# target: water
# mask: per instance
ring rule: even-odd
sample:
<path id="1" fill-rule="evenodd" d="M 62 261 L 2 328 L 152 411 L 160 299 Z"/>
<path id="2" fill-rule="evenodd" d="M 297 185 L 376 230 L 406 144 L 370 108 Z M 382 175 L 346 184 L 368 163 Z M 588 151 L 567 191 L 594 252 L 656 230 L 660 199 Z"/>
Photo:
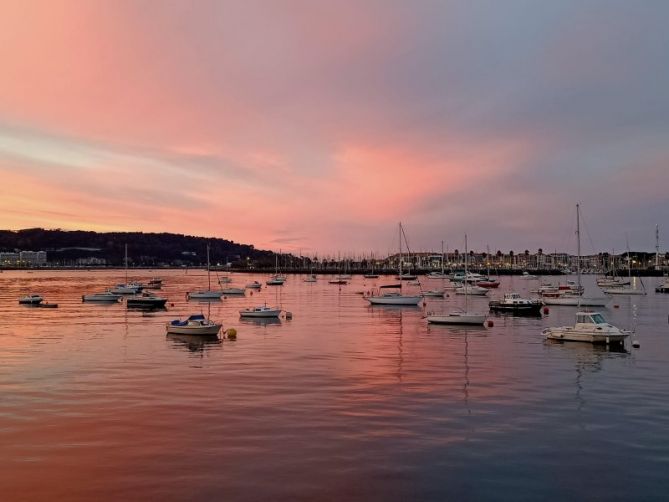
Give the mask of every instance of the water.
<path id="1" fill-rule="evenodd" d="M 544 319 L 495 317 L 493 328 L 462 328 L 426 325 L 423 308 L 370 308 L 360 295 L 378 281 L 359 278 L 340 288 L 323 280 L 311 285 L 292 275 L 286 285 L 211 304 L 211 317 L 238 329 L 238 340 L 192 340 L 165 335 L 165 321 L 208 309 L 208 304 L 186 302 L 185 292 L 207 284 L 203 271 L 160 271 L 169 310 L 155 313 L 128 312 L 122 304 L 107 306 L 80 303 L 81 294 L 101 290 L 124 279 L 121 272 L 33 272 L 0 273 L 0 459 L 0 498 L 4 500 L 384 500 L 663 500 L 669 491 L 669 354 L 668 333 L 669 295 L 653 294 L 653 279 L 647 279 L 648 297 L 617 297 L 605 316 L 621 328 L 636 325 L 641 348 L 621 353 L 585 344 L 546 344 L 540 333 L 544 327 L 574 323 L 574 308 L 554 306 Z M 238 309 L 264 303 L 281 303 L 295 318 L 276 322 L 239 321 Z M 18 306 L 18 297 L 35 291 L 61 306 L 53 310 Z M 457 296 L 428 300 L 427 311 L 447 310 L 464 300 Z M 500 291 L 512 289 L 523 293 L 538 283 L 503 277 Z M 235 275 L 237 285 L 265 277 Z M 147 281 L 154 273 L 146 272 L 130 278 Z M 484 307 L 488 300 L 471 298 L 472 303 Z"/>

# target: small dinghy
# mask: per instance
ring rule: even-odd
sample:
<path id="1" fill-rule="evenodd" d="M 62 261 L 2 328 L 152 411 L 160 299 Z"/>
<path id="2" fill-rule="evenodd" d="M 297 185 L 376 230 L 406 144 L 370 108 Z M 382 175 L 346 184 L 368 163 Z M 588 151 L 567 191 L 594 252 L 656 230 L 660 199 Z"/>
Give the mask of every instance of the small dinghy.
<path id="1" fill-rule="evenodd" d="M 184 320 L 177 319 L 171 321 L 166 324 L 166 330 L 167 334 L 187 335 L 206 336 L 217 336 L 222 327 L 222 324 L 212 321 L 201 314 L 195 314 Z"/>

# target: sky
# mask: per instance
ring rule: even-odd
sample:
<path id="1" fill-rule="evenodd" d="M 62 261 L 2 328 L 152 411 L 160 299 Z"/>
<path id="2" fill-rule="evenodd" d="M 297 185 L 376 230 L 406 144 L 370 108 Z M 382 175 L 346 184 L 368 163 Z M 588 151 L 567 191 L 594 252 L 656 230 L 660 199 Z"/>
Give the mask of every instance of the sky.
<path id="1" fill-rule="evenodd" d="M 654 249 L 656 224 L 660 224 L 663 249 L 669 248 L 669 1 L 482 1 L 259 1 L 57 0 L 0 2 L 0 228 L 49 228 L 172 232 L 221 237 L 263 248 L 310 254 L 385 253 L 397 248 L 397 222 L 403 221 L 412 250 L 461 248 L 467 232 L 471 248 L 482 250 L 575 250 L 575 203 L 583 205 L 584 251 L 623 249 L 627 238 L 632 249 Z"/>

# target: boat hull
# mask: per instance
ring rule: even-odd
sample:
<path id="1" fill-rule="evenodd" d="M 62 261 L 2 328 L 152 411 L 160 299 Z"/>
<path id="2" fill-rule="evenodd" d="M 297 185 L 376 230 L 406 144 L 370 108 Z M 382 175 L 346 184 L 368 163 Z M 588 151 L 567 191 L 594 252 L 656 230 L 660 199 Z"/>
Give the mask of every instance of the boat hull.
<path id="1" fill-rule="evenodd" d="M 162 308 L 166 306 L 167 299 L 163 298 L 158 298 L 154 299 L 128 299 L 126 304 L 127 308 Z"/>
<path id="2" fill-rule="evenodd" d="M 173 326 L 167 323 L 166 330 L 167 334 L 187 335 L 200 336 L 216 336 L 220 331 L 223 325 L 217 324 L 206 326 Z"/>
<path id="3" fill-rule="evenodd" d="M 634 289 L 630 288 L 625 288 L 621 287 L 619 288 L 611 288 L 603 289 L 603 293 L 610 295 L 646 295 L 646 292 L 643 290 Z"/>
<path id="4" fill-rule="evenodd" d="M 544 297 L 542 300 L 545 305 L 560 306 L 605 307 L 609 303 L 609 299 L 605 298 L 590 298 L 568 297 L 558 297 L 554 298 L 548 297 Z"/>
<path id="5" fill-rule="evenodd" d="M 516 315 L 540 315 L 542 306 L 543 306 L 541 302 L 531 303 L 533 304 L 515 305 L 507 305 L 501 302 L 490 302 L 489 307 L 491 311 L 501 313 L 508 313 Z"/>
<path id="6" fill-rule="evenodd" d="M 609 333 L 605 332 L 601 333 L 596 333 L 588 331 L 579 331 L 569 327 L 562 328 L 547 328 L 542 332 L 548 340 L 564 341 L 583 342 L 595 344 L 604 344 L 608 345 L 617 344 L 622 344 L 629 335 L 628 333 L 619 333 L 621 332 Z"/>
<path id="7" fill-rule="evenodd" d="M 464 313 L 450 313 L 452 314 L 438 315 L 431 315 L 427 317 L 428 323 L 435 324 L 467 325 L 484 325 L 486 318 L 486 314 Z"/>
<path id="8" fill-rule="evenodd" d="M 390 297 L 378 296 L 371 296 L 366 298 L 369 303 L 373 305 L 392 305 L 411 306 L 415 306 L 419 304 L 422 299 L 422 296 L 394 296 Z"/>
<path id="9" fill-rule="evenodd" d="M 208 292 L 193 292 L 187 294 L 188 299 L 219 299 L 223 296 L 221 292 L 206 291 Z"/>
<path id="10" fill-rule="evenodd" d="M 100 295 L 92 294 L 90 295 L 82 295 L 82 302 L 91 303 L 117 303 L 121 299 L 121 295 L 108 294 L 110 295 L 102 294 Z"/>
<path id="11" fill-rule="evenodd" d="M 245 311 L 243 310 L 239 312 L 241 318 L 277 318 L 281 315 L 281 310 L 275 310 L 258 312 L 254 311 Z"/>

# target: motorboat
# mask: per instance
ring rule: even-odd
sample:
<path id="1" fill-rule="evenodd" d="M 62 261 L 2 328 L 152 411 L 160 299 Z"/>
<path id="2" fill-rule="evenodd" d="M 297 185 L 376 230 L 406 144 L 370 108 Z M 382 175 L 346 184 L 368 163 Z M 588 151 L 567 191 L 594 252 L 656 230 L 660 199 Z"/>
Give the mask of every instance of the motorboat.
<path id="1" fill-rule="evenodd" d="M 166 326 L 166 330 L 167 334 L 187 335 L 208 336 L 217 336 L 223 325 L 206 318 L 201 314 L 195 314 L 184 320 L 177 319 L 167 323 Z"/>
<path id="2" fill-rule="evenodd" d="M 456 294 L 460 295 L 464 295 L 466 294 L 474 296 L 484 296 L 489 293 L 489 289 L 475 285 L 470 284 L 466 284 L 455 289 Z"/>
<path id="3" fill-rule="evenodd" d="M 539 315 L 543 304 L 541 300 L 535 299 L 529 299 L 521 297 L 519 293 L 508 293 L 504 295 L 502 300 L 494 300 L 489 302 L 489 307 L 491 311 L 498 312 L 508 312 L 518 314 Z"/>
<path id="4" fill-rule="evenodd" d="M 252 281 L 254 282 L 248 283 L 244 286 L 249 289 L 261 289 L 262 287 L 261 283 L 257 281 Z"/>
<path id="5" fill-rule="evenodd" d="M 576 322 L 574 326 L 550 327 L 543 330 L 542 333 L 548 340 L 589 342 L 595 344 L 622 344 L 630 334 L 630 331 L 622 330 L 608 323 L 601 313 L 593 312 L 578 312 L 576 315 Z"/>
<path id="6" fill-rule="evenodd" d="M 122 297 L 122 295 L 112 293 L 110 290 L 105 292 L 82 295 L 82 302 L 112 303 L 117 303 Z"/>
<path id="7" fill-rule="evenodd" d="M 245 318 L 278 318 L 282 311 L 280 308 L 274 308 L 265 305 L 244 309 L 239 311 L 240 317 Z"/>
<path id="8" fill-rule="evenodd" d="M 44 300 L 44 299 L 41 295 L 37 294 L 30 294 L 20 298 L 18 301 L 19 304 L 28 305 L 37 305 L 41 304 Z"/>
<path id="9" fill-rule="evenodd" d="M 166 298 L 160 297 L 150 293 L 143 293 L 140 295 L 133 296 L 127 298 L 126 304 L 127 308 L 161 308 L 165 307 L 167 300 Z"/>
<path id="10" fill-rule="evenodd" d="M 669 279 L 665 279 L 664 283 L 656 287 L 655 290 L 658 293 L 669 293 Z"/>
<path id="11" fill-rule="evenodd" d="M 485 313 L 475 313 L 462 310 L 461 312 L 456 310 L 446 314 L 428 314 L 427 318 L 427 322 L 433 324 L 444 324 L 467 325 L 483 325 L 485 322 L 487 317 Z"/>
<path id="12" fill-rule="evenodd" d="M 476 282 L 476 286 L 488 289 L 494 289 L 498 288 L 500 284 L 499 280 L 488 278 L 483 279 L 483 280 Z"/>
<path id="13" fill-rule="evenodd" d="M 220 291 L 225 295 L 244 295 L 245 293 L 245 288 L 231 287 L 227 287 L 229 288 L 224 288 Z"/>

